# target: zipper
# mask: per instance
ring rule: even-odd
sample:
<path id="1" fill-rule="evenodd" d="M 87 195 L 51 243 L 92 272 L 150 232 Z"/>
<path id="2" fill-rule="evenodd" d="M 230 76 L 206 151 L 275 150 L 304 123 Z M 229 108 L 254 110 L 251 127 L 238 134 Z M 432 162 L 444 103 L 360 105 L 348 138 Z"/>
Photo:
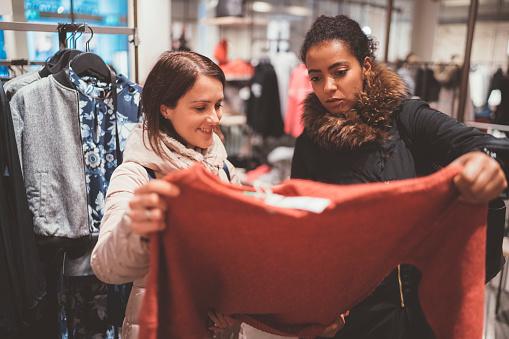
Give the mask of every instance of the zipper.
<path id="1" fill-rule="evenodd" d="M 403 286 L 401 278 L 401 265 L 397 265 L 398 281 L 400 295 L 400 298 L 401 308 L 405 308 L 405 302 L 403 292 Z"/>

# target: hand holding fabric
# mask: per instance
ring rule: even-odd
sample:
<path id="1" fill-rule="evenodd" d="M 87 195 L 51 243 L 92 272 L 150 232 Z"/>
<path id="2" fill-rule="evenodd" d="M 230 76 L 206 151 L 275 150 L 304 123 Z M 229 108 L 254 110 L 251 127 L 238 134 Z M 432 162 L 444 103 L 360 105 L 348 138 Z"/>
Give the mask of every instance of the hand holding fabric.
<path id="1" fill-rule="evenodd" d="M 146 236 L 150 233 L 163 230 L 166 226 L 164 218 L 167 207 L 167 201 L 166 197 L 175 197 L 179 195 L 179 188 L 163 180 L 153 180 L 135 191 L 134 196 L 129 203 L 129 209 L 127 213 L 131 220 L 130 226 L 133 232 L 142 236 Z"/>
<path id="2" fill-rule="evenodd" d="M 460 164 L 464 168 L 459 174 L 454 177 L 454 182 L 461 195 L 460 199 L 465 202 L 475 204 L 484 204 L 498 197 L 507 187 L 507 181 L 504 173 L 499 163 L 482 152 L 477 151 L 465 154 L 457 159 L 452 164 Z"/>
<path id="3" fill-rule="evenodd" d="M 223 336 L 229 333 L 235 327 L 239 325 L 239 321 L 231 317 L 221 313 L 214 311 L 209 311 L 208 313 L 209 319 L 213 322 L 213 326 L 210 326 L 209 329 L 213 334 L 214 338 Z"/>
<path id="4" fill-rule="evenodd" d="M 337 333 L 337 332 L 343 328 L 346 322 L 345 318 L 349 315 L 349 311 L 346 311 L 346 312 L 340 315 L 335 322 L 334 322 L 327 327 L 321 335 L 321 337 L 329 338 L 333 338 Z"/>

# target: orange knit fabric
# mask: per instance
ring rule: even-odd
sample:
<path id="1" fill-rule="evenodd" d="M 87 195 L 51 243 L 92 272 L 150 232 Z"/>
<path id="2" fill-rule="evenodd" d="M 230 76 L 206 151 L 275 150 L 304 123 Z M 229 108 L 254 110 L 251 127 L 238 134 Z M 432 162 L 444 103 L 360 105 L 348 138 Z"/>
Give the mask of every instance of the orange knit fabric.
<path id="1" fill-rule="evenodd" d="M 302 337 L 316 336 L 339 315 L 366 297 L 398 263 L 406 263 L 418 266 L 423 275 L 419 293 L 423 310 L 438 339 L 479 339 L 482 333 L 483 319 L 485 229 L 486 209 L 481 206 L 466 205 L 459 202 L 452 181 L 459 167 L 449 167 L 429 177 L 386 183 L 340 186 L 300 180 L 291 180 L 274 189 L 274 193 L 289 196 L 326 197 L 333 202 L 322 214 L 268 206 L 262 200 L 245 194 L 250 188 L 224 184 L 200 166 L 168 175 L 166 179 L 181 187 L 181 196 L 170 203 L 167 229 L 151 239 L 150 268 L 146 296 L 141 313 L 141 339 L 168 338 L 209 338 L 207 310 L 212 309 L 235 316 L 258 328 L 278 334 L 293 334 Z"/>

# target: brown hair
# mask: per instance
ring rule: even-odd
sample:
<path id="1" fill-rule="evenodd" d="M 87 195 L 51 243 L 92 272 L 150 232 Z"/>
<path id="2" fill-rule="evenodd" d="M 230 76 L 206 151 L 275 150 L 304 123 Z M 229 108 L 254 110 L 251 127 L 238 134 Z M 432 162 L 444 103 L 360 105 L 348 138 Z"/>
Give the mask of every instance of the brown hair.
<path id="1" fill-rule="evenodd" d="M 141 103 L 145 118 L 144 127 L 144 133 L 147 133 L 151 148 L 161 157 L 165 157 L 161 147 L 160 141 L 162 132 L 182 142 L 182 139 L 175 130 L 171 122 L 163 117 L 160 111 L 160 106 L 165 105 L 171 108 L 175 108 L 179 99 L 189 91 L 195 83 L 199 75 L 203 75 L 214 78 L 220 81 L 224 89 L 225 81 L 225 77 L 223 71 L 213 61 L 206 57 L 195 52 L 181 51 L 167 51 L 162 54 L 157 62 L 148 75 L 144 85 L 141 97 Z"/>

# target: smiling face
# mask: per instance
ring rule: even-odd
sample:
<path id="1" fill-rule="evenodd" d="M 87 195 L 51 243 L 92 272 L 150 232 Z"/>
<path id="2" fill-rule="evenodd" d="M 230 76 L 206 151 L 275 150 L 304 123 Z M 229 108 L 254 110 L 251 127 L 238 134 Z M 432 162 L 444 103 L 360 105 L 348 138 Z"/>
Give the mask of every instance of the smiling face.
<path id="1" fill-rule="evenodd" d="M 317 96 L 323 106 L 332 114 L 344 114 L 349 112 L 356 103 L 358 94 L 363 90 L 363 74 L 370 69 L 371 66 L 368 58 L 366 58 L 362 67 L 356 57 L 352 54 L 348 45 L 340 40 L 329 40 L 314 45 L 310 47 L 306 54 L 306 64 L 314 92 Z"/>
<path id="2" fill-rule="evenodd" d="M 211 146 L 213 142 L 213 133 L 214 129 L 218 128 L 222 113 L 222 102 L 224 98 L 222 82 L 212 77 L 199 75 L 194 84 L 178 101 L 176 107 L 172 108 L 162 104 L 160 108 L 162 114 L 166 119 L 170 120 L 176 132 L 191 146 L 205 149 Z"/>

